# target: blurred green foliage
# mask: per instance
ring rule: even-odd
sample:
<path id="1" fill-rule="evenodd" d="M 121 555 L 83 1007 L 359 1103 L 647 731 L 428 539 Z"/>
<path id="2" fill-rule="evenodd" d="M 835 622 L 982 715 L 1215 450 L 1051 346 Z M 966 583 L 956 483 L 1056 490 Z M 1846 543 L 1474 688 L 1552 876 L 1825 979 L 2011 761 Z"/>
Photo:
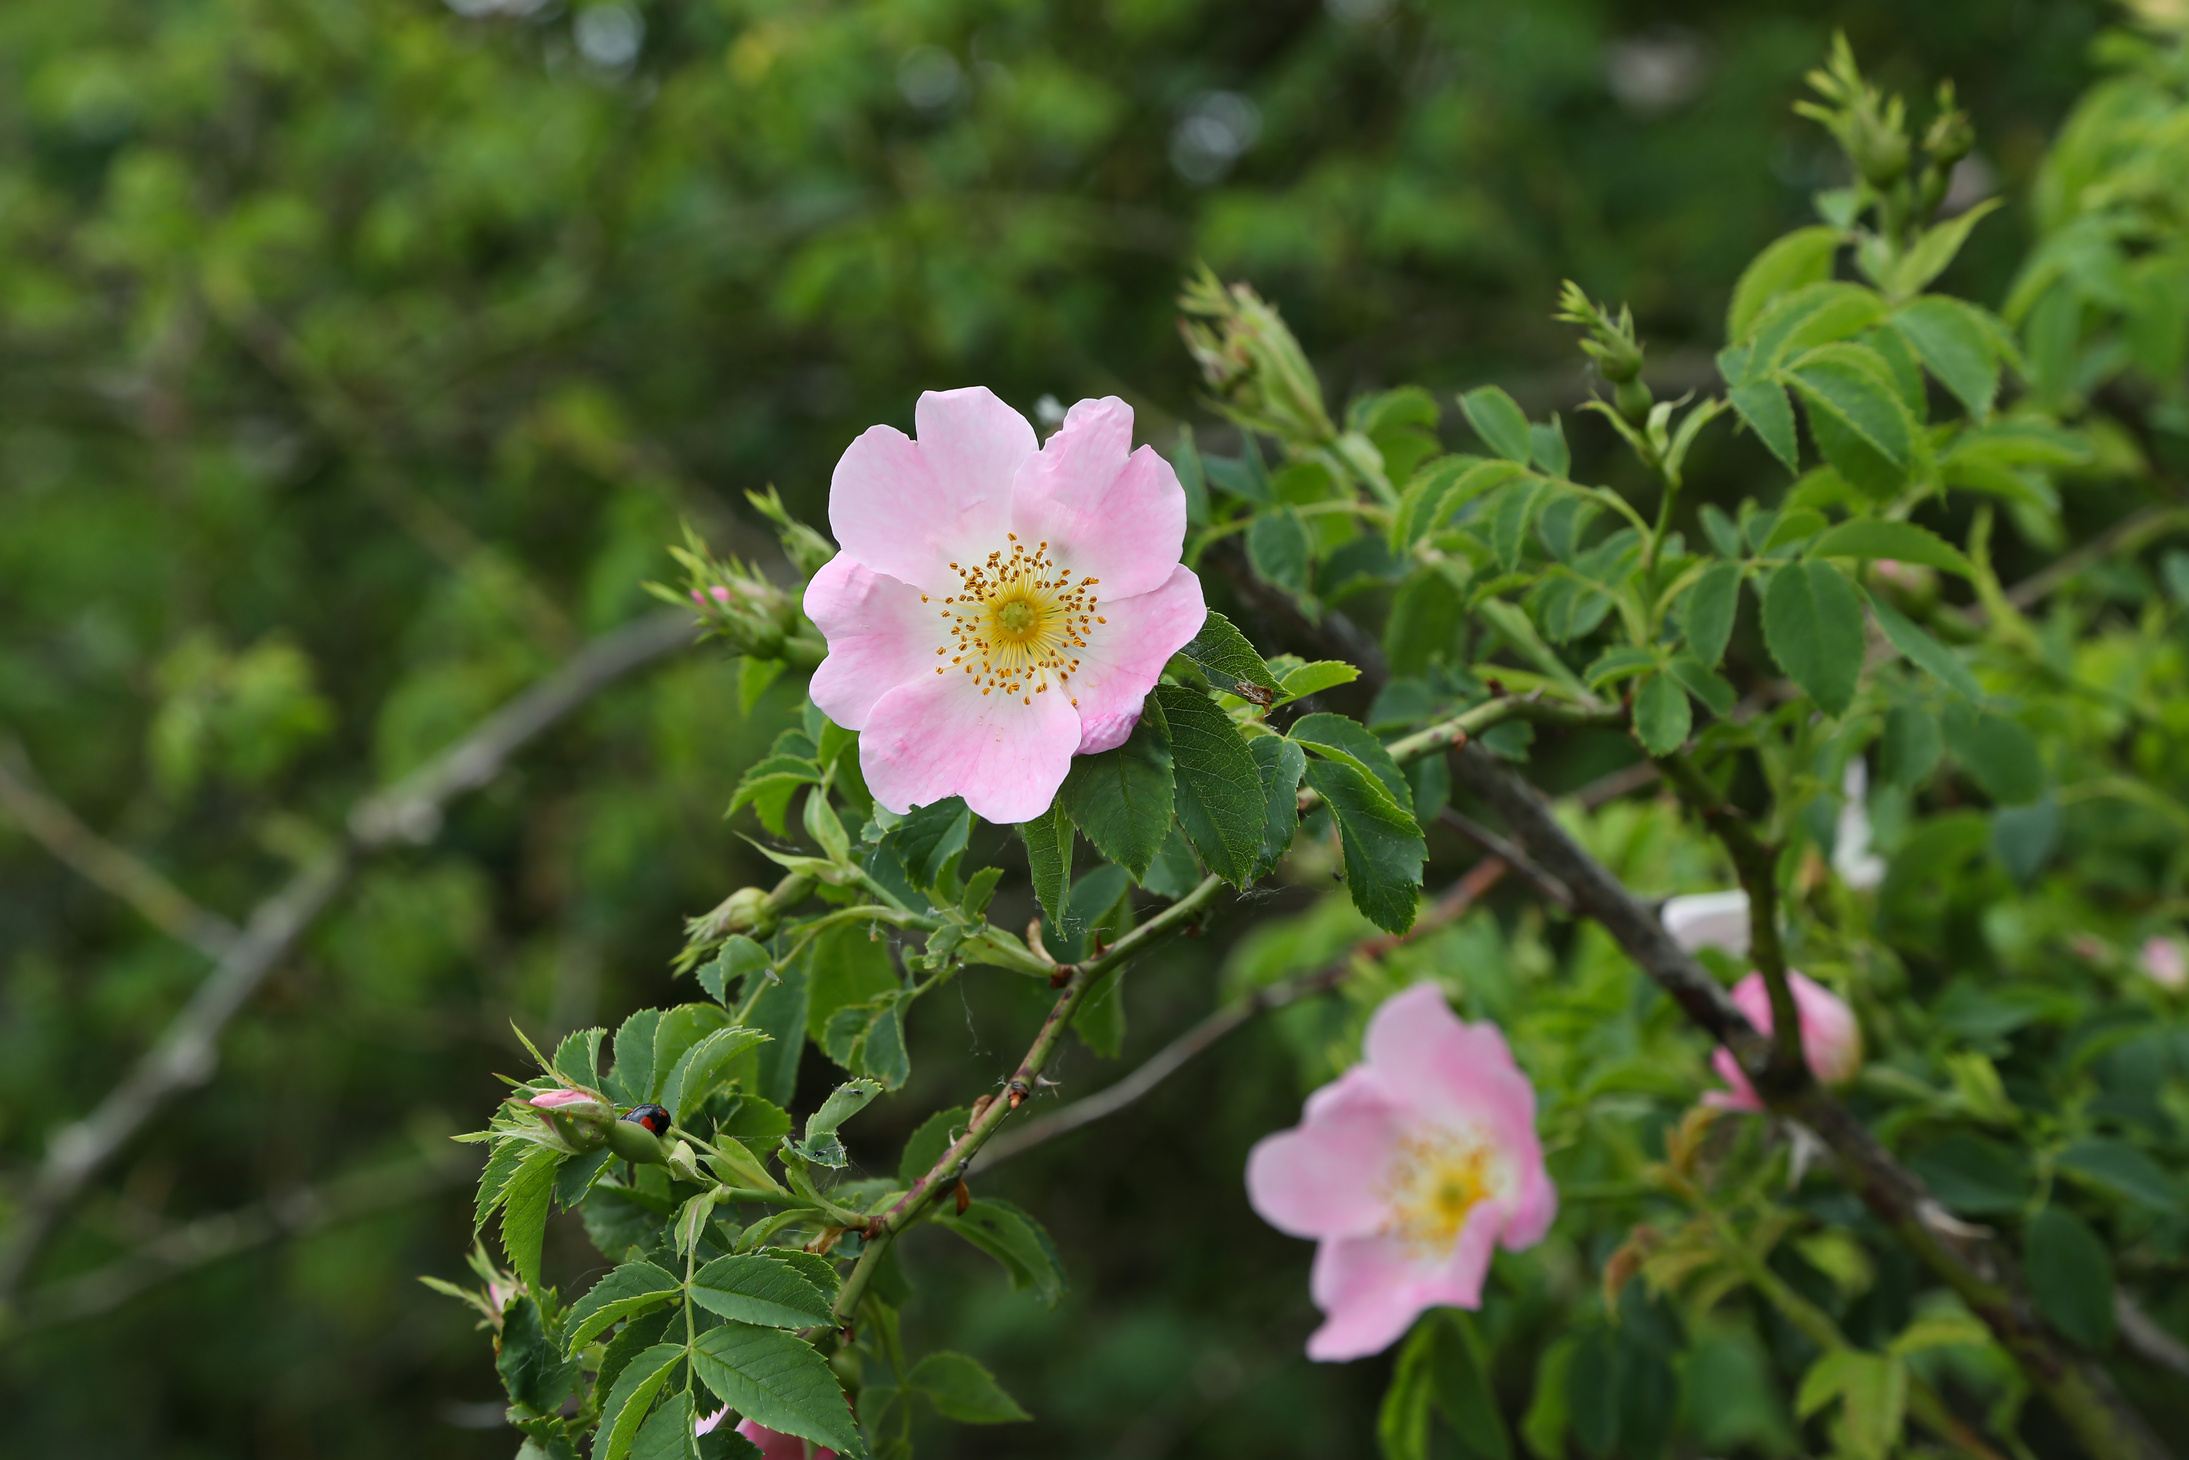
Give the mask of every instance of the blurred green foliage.
<path id="1" fill-rule="evenodd" d="M 1786 108 L 1835 23 L 1904 91 L 1952 74 L 1976 119 L 1993 184 L 2024 195 L 2047 137 L 2087 81 L 2093 6 L 1527 3 L 975 3 L 547 5 L 307 0 L 20 0 L 0 17 L 0 725 L 76 812 L 224 916 L 241 919 L 373 784 L 411 769 L 596 634 L 638 614 L 682 518 L 728 549 L 762 542 L 736 491 L 772 480 L 810 518 L 842 444 L 877 419 L 907 424 L 917 390 L 982 381 L 1019 405 L 1118 391 L 1153 438 L 1199 411 L 1193 365 L 1173 326 L 1175 283 L 1200 259 L 1280 300 L 1336 400 L 1401 379 L 1454 388 L 1502 378 L 1533 411 L 1579 399 L 1568 334 L 1548 317 L 1560 277 L 1632 304 L 1673 389 L 1702 381 L 1739 268 L 1835 177 L 1828 143 Z M 376 866 L 228 1036 L 214 1080 L 164 1113 L 70 1221 L 36 1276 L 60 1284 L 190 1220 L 418 1157 L 495 1098 L 487 1070 L 519 1066 L 508 1018 L 550 1034 L 669 1000 L 678 921 L 762 873 L 719 812 L 797 701 L 789 687 L 742 714 L 733 670 L 700 651 L 603 700 L 457 812 L 438 843 Z M 1041 1426 L 960 1437 L 992 1454 L 1361 1454 L 1386 1367 L 1304 1368 L 1304 1251 L 1253 1221 L 1232 1173 L 1347 1038 L 1329 1010 L 1300 1007 L 1162 1092 L 1138 1118 L 1028 1158 L 992 1183 L 1048 1220 L 1075 1274 L 1074 1295 L 1044 1314 L 971 1267 L 914 1320 L 995 1365 Z M 411 1276 L 453 1272 L 468 1202 L 453 1184 L 361 1220 L 205 1267 L 100 1316 L 3 1340 L 8 1454 L 507 1455 L 480 1337 Z M 0 1138 L 13 1171 L 117 1079 L 203 976 L 203 961 L 95 892 L 0 817 Z M 926 1013 L 929 1056 L 857 1134 L 888 1153 L 925 1111 L 963 1099 L 1039 1015 L 1033 990 Z M 1613 959 L 1467 923 L 1422 954 L 1527 979 L 1561 956 L 1588 969 L 1566 1014 L 1638 1058 L 1654 1027 Z M 1729 1329 L 1692 1347 L 1687 1392 L 1702 1443 L 1780 1452 L 1792 1434 L 1764 1384 L 1770 1338 Z M 1887 910 L 1941 940 L 1975 922 L 2011 962 L 2070 913 L 1998 900 L 1998 870 L 1978 861 L 1945 901 L 1910 893 Z M 1220 945 L 1177 947 L 1129 985 L 1128 1061 L 1204 1010 L 1219 989 Z M 2012 212 L 1980 232 L 1955 277 L 1973 297 L 2003 301 L 2033 220 Z M 2078 648 L 2097 671 L 2165 703 L 2181 674 L 2168 652 L 2107 632 Z M 1698 461 L 1698 493 L 1737 501 L 1764 458 L 1742 450 Z M 2053 235 L 2093 206 L 2056 161 L 2033 222 Z M 2121 300 L 2100 249 L 2072 272 L 2099 310 Z M 2144 1069 L 2127 1043 L 2096 1066 L 2133 1098 Z M 579 1232 L 555 1230 L 550 1262 L 597 1263 Z M 920 1237 L 911 1268 L 981 1261 Z M 1499 1012 L 1488 975 L 1462 990 L 1474 1015 Z M 2099 118 L 2071 133 L 2070 156 L 2105 146 Z M 1629 865 L 1666 871 L 1636 831 Z"/>

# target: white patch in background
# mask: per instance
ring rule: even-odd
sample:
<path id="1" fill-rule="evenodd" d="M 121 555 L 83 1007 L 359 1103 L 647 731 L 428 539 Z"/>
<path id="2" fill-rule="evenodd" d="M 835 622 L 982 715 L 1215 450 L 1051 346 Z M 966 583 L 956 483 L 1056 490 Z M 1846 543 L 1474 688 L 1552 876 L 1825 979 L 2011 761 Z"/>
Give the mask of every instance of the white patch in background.
<path id="1" fill-rule="evenodd" d="M 1871 850 L 1872 830 L 1867 809 L 1867 765 L 1859 756 L 1849 762 L 1843 774 L 1842 786 L 1843 802 L 1837 819 L 1831 864 L 1834 871 L 1847 886 L 1859 891 L 1873 891 L 1885 878 L 1887 864 Z"/>
<path id="2" fill-rule="evenodd" d="M 1708 893 L 1676 896 L 1667 900 L 1659 914 L 1664 927 L 1678 945 L 1690 953 L 1706 948 L 1715 948 L 1737 959 L 1746 957 L 1750 946 L 1750 905 L 1746 892 L 1738 888 Z"/>
<path id="3" fill-rule="evenodd" d="M 896 84 L 907 102 L 920 111 L 936 111 L 946 107 L 958 98 L 964 86 L 964 72 L 958 60 L 948 51 L 935 45 L 922 45 L 907 51 L 899 61 Z"/>
<path id="4" fill-rule="evenodd" d="M 1651 117 L 1666 114 L 1691 102 L 1700 92 L 1708 74 L 1708 54 L 1698 35 L 1675 27 L 1610 42 L 1603 51 L 1603 73 L 1606 87 L 1621 108 L 1637 116 Z"/>
<path id="5" fill-rule="evenodd" d="M 1169 155 L 1174 169 L 1187 181 L 1201 187 L 1215 182 L 1227 174 L 1237 159 L 1254 145 L 1261 133 L 1261 117 L 1253 101 L 1235 92 L 1211 91 L 1195 96 L 1174 126 Z"/>
<path id="6" fill-rule="evenodd" d="M 636 61 L 644 40 L 645 28 L 643 19 L 633 6 L 613 2 L 589 5 L 577 11 L 572 22 L 574 42 L 580 55 L 591 65 L 607 71 L 623 71 Z"/>

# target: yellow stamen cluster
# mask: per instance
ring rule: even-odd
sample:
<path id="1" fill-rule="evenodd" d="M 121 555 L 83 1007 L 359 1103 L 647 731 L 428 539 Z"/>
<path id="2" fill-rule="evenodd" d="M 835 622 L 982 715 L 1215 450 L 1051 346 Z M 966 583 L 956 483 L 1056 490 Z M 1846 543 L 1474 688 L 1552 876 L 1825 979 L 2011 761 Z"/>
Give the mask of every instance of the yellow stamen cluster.
<path id="1" fill-rule="evenodd" d="M 1474 1205 L 1494 1194 L 1497 1174 L 1489 1145 L 1449 1130 L 1435 1130 L 1401 1140 L 1397 1157 L 1387 1175 L 1384 1195 L 1393 1217 L 1388 1232 L 1425 1257 L 1451 1251 Z"/>
<path id="2" fill-rule="evenodd" d="M 943 598 L 941 612 L 952 641 L 935 651 L 975 679 L 983 695 L 999 690 L 1031 706 L 1034 694 L 1046 692 L 1052 681 L 1062 690 L 1082 662 L 1071 651 L 1084 649 L 1093 626 L 1107 621 L 1096 613 L 1098 579 L 1087 577 L 1073 582 L 1070 573 L 1049 559 L 1045 540 L 1030 551 L 1012 532 L 1008 552 L 992 551 L 984 562 L 969 566 L 950 564 L 962 579 L 959 593 Z"/>

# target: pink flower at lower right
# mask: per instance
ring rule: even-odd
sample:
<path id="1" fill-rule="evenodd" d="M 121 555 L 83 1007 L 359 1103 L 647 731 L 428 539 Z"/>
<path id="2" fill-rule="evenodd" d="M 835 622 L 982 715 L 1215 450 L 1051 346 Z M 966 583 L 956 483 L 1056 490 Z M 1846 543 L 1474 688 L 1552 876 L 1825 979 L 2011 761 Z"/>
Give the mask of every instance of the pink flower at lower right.
<path id="1" fill-rule="evenodd" d="M 1381 1351 L 1402 1336 L 1420 1313 L 1437 1306 L 1477 1308 L 1494 1246 L 1518 1251 L 1540 1241 L 1556 1215 L 1557 1199 L 1535 1130 L 1536 1095 L 1495 1024 L 1461 1022 L 1435 985 L 1419 984 L 1390 997 L 1372 1016 L 1364 1042 L 1364 1060 L 1307 1098 L 1300 1126 L 1263 1138 L 1248 1156 L 1249 1202 L 1264 1219 L 1287 1234 L 1317 1240 L 1310 1294 L 1327 1319 L 1307 1342 L 1309 1358 L 1344 1361 Z"/>

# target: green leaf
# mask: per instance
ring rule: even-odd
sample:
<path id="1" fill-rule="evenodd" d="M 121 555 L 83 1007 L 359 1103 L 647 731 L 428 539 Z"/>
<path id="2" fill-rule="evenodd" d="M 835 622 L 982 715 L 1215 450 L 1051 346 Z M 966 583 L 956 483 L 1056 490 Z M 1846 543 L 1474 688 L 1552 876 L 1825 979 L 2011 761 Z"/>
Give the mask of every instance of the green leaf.
<path id="1" fill-rule="evenodd" d="M 1910 704 L 1898 704 L 1888 711 L 1880 743 L 1880 774 L 1887 783 L 1909 789 L 1915 788 L 1928 778 L 1942 754 L 1943 740 L 1937 719 L 1926 707 Z"/>
<path id="2" fill-rule="evenodd" d="M 745 1085 L 748 1092 L 778 1107 L 789 1106 L 795 1093 L 798 1070 L 806 1044 L 806 1014 L 809 998 L 809 959 L 803 955 L 788 961 L 778 974 L 776 982 L 761 989 L 747 1016 L 750 1025 L 766 1032 L 771 1040 L 756 1047 L 747 1057 L 752 1067 L 752 1079 Z"/>
<path id="3" fill-rule="evenodd" d="M 1374 924 L 1396 934 L 1410 929 L 1417 911 L 1427 846 L 1416 823 L 1379 781 L 1348 760 L 1315 760 L 1306 765 L 1306 779 L 1330 809 L 1339 826 L 1348 888 L 1356 908 Z"/>
<path id="4" fill-rule="evenodd" d="M 480 1177 L 474 1216 L 474 1235 L 482 1230 L 487 1220 L 506 1198 L 508 1184 L 529 1151 L 537 1148 L 532 1142 L 516 1139 L 504 1139 L 494 1146 Z"/>
<path id="5" fill-rule="evenodd" d="M 809 983 L 806 1029 L 808 1037 L 825 1046 L 824 1036 L 830 1020 L 840 1008 L 870 1003 L 898 990 L 901 985 L 886 942 L 871 938 L 868 925 L 854 923 L 836 925 L 817 934 L 809 945 L 806 961 Z"/>
<path id="6" fill-rule="evenodd" d="M 1216 688 L 1226 689 L 1243 683 L 1274 691 L 1281 687 L 1259 653 L 1227 617 L 1213 610 L 1208 613 L 1201 629 L 1181 652 L 1201 668 Z"/>
<path id="7" fill-rule="evenodd" d="M 1659 658 L 1655 652 L 1630 645 L 1614 645 L 1603 652 L 1583 673 L 1589 688 L 1600 689 L 1647 672 L 1658 664 Z"/>
<path id="8" fill-rule="evenodd" d="M 1282 692 L 1276 703 L 1281 704 L 1303 699 L 1328 689 L 1357 680 L 1361 672 L 1355 665 L 1341 661 L 1314 661 L 1285 671 Z"/>
<path id="9" fill-rule="evenodd" d="M 1526 415 L 1504 390 L 1495 386 L 1485 386 L 1464 393 L 1458 399 L 1460 407 L 1479 436 L 1498 456 L 1525 466 L 1533 455 L 1533 444 Z"/>
<path id="10" fill-rule="evenodd" d="M 607 1078 L 606 1091 L 619 1105 L 646 1103 L 654 1086 L 654 1052 L 656 1033 L 661 1014 L 659 1009 L 643 1009 L 631 1014 L 617 1030 L 614 1040 L 614 1064 Z"/>
<path id="11" fill-rule="evenodd" d="M 663 1012 L 656 1026 L 653 1057 L 654 1077 L 644 1099 L 663 1103 L 687 1056 L 704 1038 L 727 1025 L 728 1015 L 719 1004 L 696 1003 L 676 1006 Z"/>
<path id="12" fill-rule="evenodd" d="M 916 1181 L 928 1173 L 970 1123 L 971 1115 L 969 1108 L 956 1107 L 931 1114 L 907 1141 L 900 1159 L 897 1183 L 908 1191 Z"/>
<path id="13" fill-rule="evenodd" d="M 1805 1376 L 1796 1400 L 1797 1412 L 1807 1418 L 1835 1398 L 1842 1401 L 1844 1447 L 1854 1460 L 1885 1460 L 1900 1438 L 1907 1387 L 1907 1369 L 1897 1357 L 1877 1355 L 1849 1348 L 1832 1350 L 1819 1359 Z"/>
<path id="14" fill-rule="evenodd" d="M 1770 528 L 1757 548 L 1759 552 L 1769 554 L 1784 546 L 1803 543 L 1825 531 L 1826 521 L 1823 513 L 1810 507 L 1788 506 L 1771 519 Z"/>
<path id="15" fill-rule="evenodd" d="M 1031 1216 L 1009 1202 L 993 1198 L 974 1199 L 963 1214 L 941 1214 L 933 1219 L 936 1225 L 954 1233 L 992 1257 L 1005 1269 L 1014 1290 L 1030 1291 L 1044 1307 L 1053 1307 L 1064 1291 L 1064 1271 L 1046 1231 Z"/>
<path id="16" fill-rule="evenodd" d="M 1126 1025 L 1122 994 L 1122 980 L 1124 969 L 1120 966 L 1109 969 L 1091 985 L 1072 1014 L 1071 1025 L 1092 1052 L 1102 1059 L 1115 1059 L 1121 1054 Z"/>
<path id="17" fill-rule="evenodd" d="M 625 1368 L 661 1340 L 675 1314 L 665 1307 L 627 1320 L 603 1349 L 594 1392 L 604 1398 L 613 1393 L 614 1387 Z"/>
<path id="18" fill-rule="evenodd" d="M 1578 1340 L 1567 1369 L 1566 1394 L 1570 1427 L 1579 1448 L 1593 1460 L 1608 1460 L 1617 1444 L 1620 1417 L 1617 1402 L 1617 1349 L 1610 1329 L 1598 1324 L 1589 1328 Z"/>
<path id="19" fill-rule="evenodd" d="M 1558 418 L 1555 412 L 1548 422 L 1529 426 L 1532 460 L 1549 477 L 1563 479 L 1569 475 L 1571 464 L 1571 454 Z"/>
<path id="20" fill-rule="evenodd" d="M 2111 1346 L 2114 1329 L 2114 1272 L 2106 1246 L 2085 1220 L 2062 1207 L 2048 1206 L 2030 1221 L 2024 1237 L 2026 1270 L 2031 1296 L 2040 1314 L 2063 1335 L 2087 1350 L 2101 1352 Z"/>
<path id="21" fill-rule="evenodd" d="M 1972 701 L 1980 701 L 1983 697 L 1981 686 L 1958 653 L 1947 648 L 1903 615 L 1880 594 L 1867 594 L 1873 613 L 1888 641 L 1916 667 L 1954 692 Z"/>
<path id="22" fill-rule="evenodd" d="M 1692 696 L 1721 718 L 1730 714 L 1737 702 L 1736 690 L 1728 681 L 1690 654 L 1677 654 L 1667 662 L 1667 670 Z"/>
<path id="23" fill-rule="evenodd" d="M 1175 781 L 1175 814 L 1208 869 L 1242 889 L 1252 882 L 1261 847 L 1265 802 L 1257 765 L 1235 723 L 1202 692 L 1182 686 L 1158 684 L 1153 691 L 1170 732 Z"/>
<path id="24" fill-rule="evenodd" d="M 1528 533 L 1549 487 L 1541 478 L 1531 478 L 1514 483 L 1503 490 L 1494 505 L 1489 526 L 1489 541 L 1499 565 L 1506 572 L 1514 571 L 1520 563 Z"/>
<path id="25" fill-rule="evenodd" d="M 776 836 L 785 836 L 787 810 L 790 799 L 800 786 L 817 784 L 821 778 L 819 769 L 811 760 L 787 755 L 771 755 L 754 764 L 742 776 L 726 815 L 733 815 L 745 805 L 752 804 L 763 825 Z"/>
<path id="26" fill-rule="evenodd" d="M 1842 715 L 1851 704 L 1862 666 L 1865 647 L 1861 603 L 1844 574 L 1826 562 L 1808 560 L 1787 565 L 1774 573 L 1764 598 L 1762 619 L 1767 645 L 1778 664 L 1829 714 Z"/>
<path id="27" fill-rule="evenodd" d="M 595 1443 L 596 1460 L 626 1460 L 651 1403 L 685 1355 L 684 1345 L 663 1343 L 645 1351 L 624 1366 L 602 1406 L 599 1436 Z"/>
<path id="28" fill-rule="evenodd" d="M 732 996 L 731 989 L 743 986 L 756 970 L 766 966 L 770 961 L 767 951 L 749 937 L 734 934 L 725 940 L 716 957 L 700 969 L 697 976 L 701 984 L 717 1002 L 727 1004 Z"/>
<path id="29" fill-rule="evenodd" d="M 1691 652 L 1707 667 L 1714 667 L 1721 661 L 1735 622 L 1743 570 L 1738 562 L 1720 561 L 1707 568 L 1686 593 L 1681 614 L 1683 633 Z"/>
<path id="30" fill-rule="evenodd" d="M 1890 369 L 1875 352 L 1857 344 L 1829 344 L 1803 355 L 1786 374 L 1807 405 L 1812 433 L 1822 454 L 1848 482 L 1875 497 L 1890 496 L 1906 481 L 1916 457 L 1916 426 L 1891 382 Z"/>
<path id="31" fill-rule="evenodd" d="M 1032 1418 L 1000 1386 L 986 1368 L 967 1355 L 947 1351 L 932 1353 L 918 1361 L 907 1378 L 907 1385 L 927 1399 L 941 1416 L 964 1424 L 994 1424 L 1026 1421 Z"/>
<path id="32" fill-rule="evenodd" d="M 1771 243 L 1744 269 L 1734 289 L 1726 322 L 1726 339 L 1730 344 L 1744 340 L 1767 306 L 1781 295 L 1830 278 L 1834 257 L 1841 240 L 1839 230 L 1819 225 L 1794 230 Z"/>
<path id="33" fill-rule="evenodd" d="M 1633 722 L 1636 735 L 1647 752 L 1655 757 L 1670 754 L 1684 744 L 1692 727 L 1692 711 L 1686 692 L 1670 675 L 1660 673 L 1651 675 L 1642 681 L 1633 704 Z"/>
<path id="34" fill-rule="evenodd" d="M 1971 417 L 1980 422 L 1988 420 L 2000 385 L 2000 364 L 1992 330 L 1974 306 L 1943 296 L 1924 296 L 1902 307 L 1890 322 L 1930 372 L 1962 402 Z"/>
<path id="35" fill-rule="evenodd" d="M 1909 1164 L 1942 1203 L 1957 1214 L 1980 1217 L 2015 1213 L 2028 1199 L 2031 1178 L 2022 1156 L 2013 1149 L 1989 1138 L 1958 1131 L 1941 1138 L 1911 1156 Z"/>
<path id="36" fill-rule="evenodd" d="M 1924 288 L 1954 260 L 1974 225 L 2003 203 L 2003 198 L 1993 197 L 1982 201 L 1956 216 L 1925 230 L 1910 249 L 1900 258 L 1883 284 L 1896 298 L 1913 295 Z"/>
<path id="37" fill-rule="evenodd" d="M 737 1056 L 770 1038 L 764 1031 L 740 1027 L 716 1029 L 694 1044 L 674 1066 L 659 1095 L 660 1102 L 674 1113 L 694 1110 L 731 1081 Z"/>
<path id="38" fill-rule="evenodd" d="M 682 1288 L 679 1279 L 651 1262 L 626 1262 L 599 1280 L 573 1305 L 567 1320 L 566 1349 L 573 1353 L 618 1321 L 661 1307 Z"/>
<path id="39" fill-rule="evenodd" d="M 2183 1205 L 2179 1183 L 2147 1153 L 2118 1139 L 2092 1136 L 2078 1141 L 2057 1156 L 2057 1167 L 2160 1212 L 2178 1212 Z"/>
<path id="40" fill-rule="evenodd" d="M 1255 572 L 1266 582 L 1296 597 L 1305 597 L 1311 588 L 1313 540 L 1302 517 L 1288 506 L 1257 514 L 1246 533 L 1248 555 Z"/>
<path id="41" fill-rule="evenodd" d="M 700 1335 L 691 1357 L 695 1374 L 722 1403 L 765 1428 L 811 1440 L 848 1456 L 862 1456 L 865 1452 L 842 1389 L 826 1363 L 812 1346 L 788 1333 L 729 1321 Z"/>
<path id="42" fill-rule="evenodd" d="M 1947 747 L 1993 801 L 2002 805 L 2023 805 L 2036 801 L 2044 794 L 2047 779 L 2040 747 L 2031 732 L 2013 718 L 1973 708 L 1956 699 L 1945 706 L 1945 738 Z"/>
<path id="43" fill-rule="evenodd" d="M 1291 740 L 1275 736 L 1261 736 L 1249 742 L 1248 748 L 1255 761 L 1262 785 L 1264 808 L 1261 845 L 1255 873 L 1257 879 L 1272 870 L 1288 851 L 1298 829 L 1297 792 L 1307 764 L 1304 751 Z"/>
<path id="44" fill-rule="evenodd" d="M 1511 1440 L 1486 1371 L 1486 1357 L 1469 1316 L 1455 1309 L 1442 1309 L 1430 1319 L 1435 1336 L 1430 1365 L 1431 1396 L 1435 1406 L 1462 1441 L 1464 1450 L 1475 1460 L 1512 1460 Z"/>
<path id="45" fill-rule="evenodd" d="M 697 1460 L 699 1451 L 695 1434 L 696 1415 L 692 1395 L 689 1390 L 679 1390 L 666 1398 L 640 1428 L 629 1449 L 628 1460 Z"/>
<path id="46" fill-rule="evenodd" d="M 1934 567 L 1972 578 L 1974 568 L 1959 550 L 1927 529 L 1913 523 L 1872 518 L 1857 518 L 1828 529 L 1807 548 L 1808 556 L 1822 558 L 1885 559 Z"/>
<path id="47" fill-rule="evenodd" d="M 1163 724 L 1159 707 L 1151 699 L 1127 743 L 1112 751 L 1075 757 L 1058 797 L 1077 826 L 1104 856 L 1138 876 L 1145 873 L 1168 833 L 1174 808 L 1174 774 L 1167 726 Z"/>
<path id="48" fill-rule="evenodd" d="M 1033 889 L 1044 917 L 1053 927 L 1062 916 L 1070 881 L 1074 847 L 1074 834 L 1070 816 L 1060 796 L 1042 816 L 1018 827 L 1026 848 Z"/>
<path id="49" fill-rule="evenodd" d="M 567 1078 L 585 1086 L 597 1088 L 600 1083 L 599 1064 L 599 1049 L 606 1032 L 598 1027 L 571 1032 L 560 1041 L 552 1062 L 552 1067 Z"/>
<path id="50" fill-rule="evenodd" d="M 1799 473 L 1799 449 L 1793 412 L 1784 387 L 1775 381 L 1767 380 L 1734 386 L 1728 391 L 1728 398 L 1741 419 L 1776 458 L 1791 472 Z"/>
<path id="51" fill-rule="evenodd" d="M 1732 385 L 1768 378 L 1782 363 L 1805 350 L 1850 339 L 1873 327 L 1882 319 L 1886 307 L 1875 291 L 1849 283 L 1825 281 L 1800 287 L 1774 300 L 1756 320 L 1753 338 Z"/>
<path id="52" fill-rule="evenodd" d="M 884 841 L 896 851 L 909 879 L 922 890 L 933 889 L 965 847 L 970 833 L 971 814 L 962 797 L 954 796 L 913 808 L 887 835 Z"/>
<path id="53" fill-rule="evenodd" d="M 1386 747 L 1366 727 L 1346 717 L 1326 712 L 1302 716 L 1291 728 L 1287 737 L 1327 756 L 1347 761 L 1378 779 L 1400 809 L 1412 815 L 1411 787 L 1404 773 Z"/>
<path id="54" fill-rule="evenodd" d="M 882 1086 L 870 1079 L 856 1078 L 839 1085 L 807 1120 L 804 1129 L 805 1138 L 810 1141 L 837 1131 L 844 1122 L 862 1110 L 882 1092 Z"/>
<path id="55" fill-rule="evenodd" d="M 1487 494 L 1515 478 L 1528 475 L 1524 464 L 1511 460 L 1467 458 L 1468 465 L 1442 485 L 1440 491 L 1425 504 L 1426 510 L 1420 521 L 1416 537 L 1438 530 L 1465 504 Z"/>
<path id="56" fill-rule="evenodd" d="M 1428 1369 L 1429 1352 L 1434 1342 L 1433 1324 L 1419 1321 L 1410 1332 L 1393 1367 L 1392 1376 L 1377 1415 L 1377 1441 L 1381 1460 L 1429 1460 L 1431 1390 Z"/>
<path id="57" fill-rule="evenodd" d="M 553 1414 L 581 1380 L 578 1364 L 566 1359 L 548 1332 L 541 1309 L 530 1294 L 519 1297 L 505 1313 L 496 1356 L 496 1367 L 513 1402 L 539 1414 Z"/>
<path id="58" fill-rule="evenodd" d="M 830 1325 L 833 1321 L 828 1300 L 800 1271 L 788 1264 L 762 1254 L 720 1256 L 702 1267 L 691 1279 L 690 1299 L 702 1308 L 739 1322 L 782 1328 Z"/>
<path id="59" fill-rule="evenodd" d="M 535 1144 L 528 1149 L 507 1184 L 501 1203 L 502 1218 L 500 1232 L 504 1251 L 515 1273 L 531 1288 L 538 1288 L 544 1230 L 557 1170 L 565 1158 L 565 1153 Z"/>

